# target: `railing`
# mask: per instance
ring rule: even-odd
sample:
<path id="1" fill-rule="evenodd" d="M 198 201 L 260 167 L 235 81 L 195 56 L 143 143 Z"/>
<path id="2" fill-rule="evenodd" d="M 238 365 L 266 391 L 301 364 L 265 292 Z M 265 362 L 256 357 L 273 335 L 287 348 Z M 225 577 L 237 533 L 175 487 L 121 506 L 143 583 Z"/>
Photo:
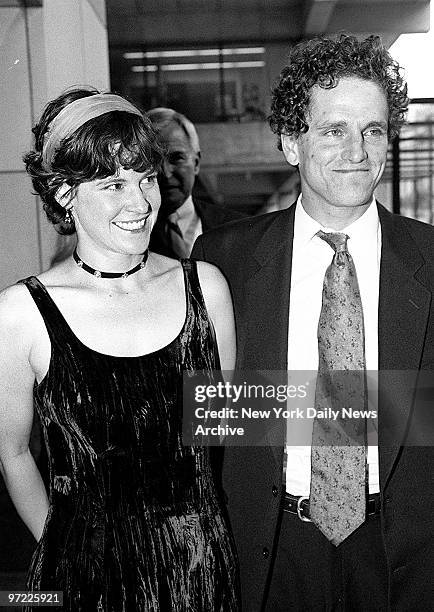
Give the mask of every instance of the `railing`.
<path id="1" fill-rule="evenodd" d="M 434 183 L 433 179 L 434 171 L 434 98 L 425 98 L 423 99 L 413 99 L 410 105 L 409 116 L 410 120 L 404 127 L 399 137 L 395 138 L 390 147 L 390 153 L 384 176 L 384 182 L 390 185 L 390 200 L 392 211 L 433 224 L 434 220 Z"/>

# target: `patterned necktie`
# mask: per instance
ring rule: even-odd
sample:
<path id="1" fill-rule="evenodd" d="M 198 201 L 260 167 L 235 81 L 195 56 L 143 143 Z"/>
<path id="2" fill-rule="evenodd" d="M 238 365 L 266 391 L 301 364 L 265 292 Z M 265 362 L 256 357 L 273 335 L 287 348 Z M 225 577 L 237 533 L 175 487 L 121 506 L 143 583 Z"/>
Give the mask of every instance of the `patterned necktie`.
<path id="1" fill-rule="evenodd" d="M 189 249 L 183 238 L 182 231 L 177 223 L 168 219 L 167 222 L 167 232 L 168 240 L 173 251 L 178 257 L 183 258 L 188 258 L 190 254 Z"/>
<path id="2" fill-rule="evenodd" d="M 335 251 L 332 261 L 325 274 L 322 298 L 322 306 L 318 328 L 319 362 L 315 396 L 316 414 L 313 425 L 311 465 L 310 514 L 312 520 L 327 538 L 337 546 L 364 522 L 366 514 L 366 420 L 362 418 L 350 418 L 350 413 L 342 409 L 365 410 L 367 399 L 363 316 L 362 305 L 354 262 L 347 249 L 348 235 L 340 233 L 326 233 L 319 231 L 317 235 L 328 243 Z"/>

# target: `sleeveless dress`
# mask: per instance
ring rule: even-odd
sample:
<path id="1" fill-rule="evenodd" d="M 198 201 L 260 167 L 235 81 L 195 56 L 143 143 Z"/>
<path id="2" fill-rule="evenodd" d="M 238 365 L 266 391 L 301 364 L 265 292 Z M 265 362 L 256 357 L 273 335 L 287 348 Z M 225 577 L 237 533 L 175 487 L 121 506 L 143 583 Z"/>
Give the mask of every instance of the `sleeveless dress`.
<path id="1" fill-rule="evenodd" d="M 182 375 L 185 370 L 211 370 L 220 368 L 213 327 L 208 317 L 198 279 L 195 261 L 183 260 L 186 301 L 186 317 L 180 334 L 164 348 L 139 357 L 119 357 L 102 354 L 88 348 L 76 337 L 41 282 L 35 276 L 23 280 L 44 319 L 51 343 L 51 359 L 47 375 L 34 389 L 35 405 L 41 420 L 49 460 L 50 474 L 49 510 L 43 533 L 34 554 L 28 576 L 28 590 L 59 590 L 64 592 L 63 610 L 73 612 L 230 612 L 239 610 L 239 588 L 237 562 L 232 537 L 229 533 L 221 500 L 213 479 L 208 449 L 203 447 L 185 447 L 182 443 Z"/>

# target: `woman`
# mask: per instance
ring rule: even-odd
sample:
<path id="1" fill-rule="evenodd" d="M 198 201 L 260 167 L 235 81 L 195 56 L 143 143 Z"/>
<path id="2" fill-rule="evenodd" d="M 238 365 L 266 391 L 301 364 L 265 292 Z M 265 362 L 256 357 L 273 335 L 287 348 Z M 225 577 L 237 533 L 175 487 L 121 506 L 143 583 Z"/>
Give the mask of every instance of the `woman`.
<path id="1" fill-rule="evenodd" d="M 230 611 L 238 609 L 236 556 L 214 485 L 206 448 L 182 446 L 182 373 L 186 370 L 211 370 L 220 367 L 217 343 L 221 353 L 223 370 L 234 366 L 234 328 L 231 301 L 226 283 L 217 269 L 204 263 L 179 262 L 148 252 L 149 237 L 161 204 L 156 175 L 163 156 L 150 125 L 137 108 L 121 97 L 77 88 L 49 103 L 34 131 L 36 148 L 23 158 L 49 219 L 65 233 L 77 232 L 77 247 L 72 256 L 44 273 L 4 290 L 0 299 L 0 455 L 3 475 L 18 512 L 38 542 L 28 577 L 28 589 L 64 591 L 64 609 L 72 611 Z M 50 461 L 50 491 L 49 500 L 28 447 L 34 401 L 40 416 Z"/>

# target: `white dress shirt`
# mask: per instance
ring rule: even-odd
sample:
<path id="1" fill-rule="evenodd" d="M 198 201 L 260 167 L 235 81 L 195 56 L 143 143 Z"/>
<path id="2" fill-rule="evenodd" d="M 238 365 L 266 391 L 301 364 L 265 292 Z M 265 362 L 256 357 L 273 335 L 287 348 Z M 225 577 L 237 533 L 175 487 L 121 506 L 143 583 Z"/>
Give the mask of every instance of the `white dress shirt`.
<path id="1" fill-rule="evenodd" d="M 322 303 L 322 292 L 325 273 L 333 258 L 333 249 L 323 240 L 315 234 L 320 230 L 327 232 L 337 231 L 332 228 L 323 227 L 305 212 L 300 195 L 296 205 L 293 247 L 288 336 L 288 370 L 318 371 L 318 348 L 317 329 Z M 362 216 L 347 227 L 338 231 L 349 235 L 347 247 L 354 261 L 358 279 L 364 317 L 366 370 L 378 371 L 378 309 L 381 248 L 381 226 L 379 221 L 377 208 L 373 197 L 371 204 Z M 287 445 L 286 450 L 286 491 L 294 495 L 309 496 L 310 488 L 311 456 L 311 446 Z M 378 448 L 375 436 L 369 440 L 368 453 L 369 487 L 370 493 L 379 492 L 378 459 Z M 376 408 L 376 398 L 368 398 L 372 403 Z"/>
<path id="2" fill-rule="evenodd" d="M 195 240 L 202 234 L 202 225 L 201 220 L 196 211 L 191 194 L 184 203 L 174 212 L 168 216 L 168 219 L 178 227 L 182 235 L 182 237 L 173 232 L 171 235 L 172 245 L 174 249 L 180 257 L 189 257 L 191 253 Z"/>

